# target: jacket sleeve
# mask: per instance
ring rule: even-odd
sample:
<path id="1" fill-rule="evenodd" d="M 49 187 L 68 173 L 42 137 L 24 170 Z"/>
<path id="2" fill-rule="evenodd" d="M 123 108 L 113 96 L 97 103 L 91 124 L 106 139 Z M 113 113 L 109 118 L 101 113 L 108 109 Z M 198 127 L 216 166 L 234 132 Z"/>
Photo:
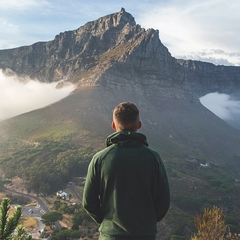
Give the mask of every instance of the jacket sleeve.
<path id="1" fill-rule="evenodd" d="M 95 222 L 99 224 L 102 222 L 101 211 L 99 195 L 99 190 L 98 171 L 97 167 L 95 163 L 96 163 L 95 159 L 93 158 L 89 165 L 83 193 L 82 205 L 86 211 Z"/>
<path id="2" fill-rule="evenodd" d="M 159 222 L 166 214 L 169 208 L 170 204 L 170 191 L 169 186 L 168 179 L 165 167 L 159 155 L 159 169 L 157 179 L 158 179 L 157 194 L 157 201 L 156 210 L 157 222 Z"/>

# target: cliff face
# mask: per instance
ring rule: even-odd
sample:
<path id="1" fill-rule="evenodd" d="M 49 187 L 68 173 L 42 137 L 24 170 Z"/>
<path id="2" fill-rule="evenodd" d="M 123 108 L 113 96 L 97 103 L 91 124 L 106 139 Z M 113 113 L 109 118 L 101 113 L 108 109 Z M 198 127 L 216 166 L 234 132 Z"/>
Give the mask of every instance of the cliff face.
<path id="1" fill-rule="evenodd" d="M 53 41 L 36 43 L 30 46 L 23 47 L 7 50 L 0 50 L 0 68 L 9 68 L 18 74 L 25 74 L 30 76 L 39 78 L 43 81 L 56 81 L 62 79 L 72 79 L 75 74 L 85 72 L 97 65 L 100 56 L 116 46 L 125 42 L 133 35 L 137 32 L 141 31 L 140 27 L 136 24 L 134 18 L 123 9 L 120 12 L 106 16 L 95 21 L 88 23 L 74 31 L 68 31 L 57 35 Z"/>
<path id="2" fill-rule="evenodd" d="M 76 83 L 80 86 L 99 85 L 109 88 L 113 87 L 121 89 L 126 88 L 129 90 L 136 89 L 152 96 L 156 90 L 164 96 L 168 96 L 173 95 L 178 98 L 197 97 L 201 96 L 209 92 L 216 91 L 232 93 L 240 89 L 240 67 L 232 67 L 216 66 L 212 64 L 194 61 L 177 60 L 171 56 L 167 49 L 161 42 L 159 38 L 158 31 L 151 29 L 146 30 L 137 25 L 133 17 L 122 8 L 121 11 L 101 18 L 95 21 L 89 22 L 77 30 L 64 32 L 56 36 L 54 40 L 47 42 L 41 42 L 28 46 L 12 49 L 0 51 L 0 68 L 5 69 L 9 68 L 18 74 L 23 75 L 27 75 L 33 78 L 37 78 L 42 81 L 49 81 L 68 80 Z"/>
<path id="3" fill-rule="evenodd" d="M 204 95 L 210 92 L 221 92 L 229 94 L 234 94 L 240 91 L 240 67 L 226 66 L 215 66 L 214 64 L 201 62 L 197 61 L 187 60 L 176 60 L 183 68 L 185 82 L 186 82 L 188 86 L 191 82 L 195 83 L 195 86 L 192 86 L 192 91 L 199 97 Z"/>

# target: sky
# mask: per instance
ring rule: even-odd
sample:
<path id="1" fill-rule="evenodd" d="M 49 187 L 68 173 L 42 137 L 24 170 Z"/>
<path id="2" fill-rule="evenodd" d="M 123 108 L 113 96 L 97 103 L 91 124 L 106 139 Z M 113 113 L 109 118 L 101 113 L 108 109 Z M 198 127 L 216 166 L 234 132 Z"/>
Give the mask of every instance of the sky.
<path id="1" fill-rule="evenodd" d="M 137 24 L 146 29 L 151 28 L 159 30 L 159 37 L 162 43 L 166 46 L 173 57 L 186 59 L 199 60 L 216 64 L 240 66 L 240 49 L 239 45 L 240 41 L 240 0 L 177 0 L 130 0 L 114 1 L 106 0 L 102 1 L 90 0 L 86 1 L 80 0 L 0 0 L 0 49 L 8 49 L 32 44 L 41 41 L 48 41 L 53 40 L 55 36 L 61 32 L 77 29 L 86 23 L 97 19 L 103 16 L 120 11 L 122 7 L 134 17 Z M 56 89 L 54 84 L 42 84 L 37 81 L 34 82 L 29 79 L 19 79 L 16 75 L 7 76 L 0 69 L 0 121 L 7 118 L 38 108 L 43 107 L 59 100 L 67 96 L 73 90 L 73 86 L 69 86 L 61 89 Z M 227 118 L 231 115 L 228 111 L 239 112 L 240 106 L 240 102 L 235 102 L 228 96 L 216 94 L 206 97 L 207 101 L 201 100 L 204 105 L 213 109 L 222 109 L 214 113 Z"/>
<path id="2" fill-rule="evenodd" d="M 55 36 L 61 32 L 77 29 L 89 21 L 93 21 L 105 15 L 120 11 L 123 6 L 127 12 L 132 14 L 138 24 L 147 29 L 150 28 L 158 29 L 160 39 L 174 57 L 179 58 L 207 61 L 215 64 L 232 65 L 240 66 L 240 50 L 239 46 L 240 40 L 240 0 L 174 0 L 124 0 L 118 1 L 106 0 L 102 1 L 90 0 L 86 1 L 80 0 L 0 0 L 0 49 L 6 49 L 26 45 L 30 45 L 39 41 L 48 41 L 54 39 Z"/>

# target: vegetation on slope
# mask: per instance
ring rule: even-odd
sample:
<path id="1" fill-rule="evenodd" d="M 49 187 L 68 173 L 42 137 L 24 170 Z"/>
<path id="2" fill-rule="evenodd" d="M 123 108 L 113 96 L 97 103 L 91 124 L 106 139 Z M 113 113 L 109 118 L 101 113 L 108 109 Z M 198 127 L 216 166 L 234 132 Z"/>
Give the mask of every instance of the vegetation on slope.
<path id="1" fill-rule="evenodd" d="M 143 133 L 146 132 L 150 146 L 159 151 L 167 168 L 171 190 L 171 208 L 163 222 L 159 226 L 159 235 L 168 237 L 173 234 L 190 237 L 194 229 L 193 216 L 205 208 L 209 208 L 215 205 L 227 211 L 227 222 L 235 232 L 240 232 L 239 184 L 239 154 L 238 135 L 222 121 L 193 102 L 183 101 L 162 101 L 154 105 L 153 100 L 146 99 L 143 103 L 140 98 L 129 92 L 115 98 L 115 93 L 100 89 L 92 90 L 84 89 L 84 90 L 46 108 L 35 111 L 0 123 L 0 160 L 1 166 L 4 170 L 5 177 L 19 176 L 25 180 L 29 190 L 45 195 L 60 189 L 75 176 L 85 176 L 88 163 L 94 153 L 104 146 L 104 139 L 111 131 L 110 125 L 112 108 L 119 102 L 125 99 L 135 102 L 141 107 L 141 115 L 143 122 Z"/>
<path id="2" fill-rule="evenodd" d="M 5 178 L 10 178 L 18 176 L 25 180 L 28 191 L 44 195 L 52 193 L 58 190 L 64 186 L 76 176 L 86 176 L 87 167 L 92 155 L 92 148 L 79 148 L 75 147 L 68 142 L 67 141 L 63 142 L 43 141 L 31 146 L 28 145 L 14 151 L 6 157 L 1 158 L 1 165 L 5 174 Z"/>

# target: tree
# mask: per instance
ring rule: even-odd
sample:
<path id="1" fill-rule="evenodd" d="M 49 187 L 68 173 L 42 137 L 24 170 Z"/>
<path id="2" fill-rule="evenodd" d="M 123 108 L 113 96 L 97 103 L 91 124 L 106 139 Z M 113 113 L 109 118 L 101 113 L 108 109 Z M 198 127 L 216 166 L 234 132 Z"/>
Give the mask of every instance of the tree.
<path id="1" fill-rule="evenodd" d="M 62 203 L 58 200 L 57 200 L 55 201 L 54 201 L 53 205 L 55 210 L 58 210 L 60 208 L 61 204 Z M 58 195 L 58 197 L 59 197 L 59 196 Z"/>
<path id="2" fill-rule="evenodd" d="M 17 230 L 16 232 L 16 236 L 13 236 L 15 237 L 11 240 L 32 240 L 32 237 L 27 235 L 25 228 L 22 226 L 18 226 L 16 230 Z"/>
<path id="3" fill-rule="evenodd" d="M 82 206 L 83 205 L 79 205 L 78 208 L 78 212 L 76 212 L 73 216 L 72 220 L 73 224 L 73 229 L 77 229 L 80 224 L 81 226 L 84 220 L 85 220 L 89 222 L 93 222 L 92 218 L 88 215 Z"/>
<path id="4" fill-rule="evenodd" d="M 60 240 L 64 240 L 69 239 L 67 240 L 74 239 L 79 239 L 81 237 L 81 233 L 77 230 L 72 230 L 67 229 L 59 231 L 56 235 L 56 239 Z"/>
<path id="5" fill-rule="evenodd" d="M 18 223 L 22 213 L 21 208 L 22 207 L 18 206 L 12 217 L 9 217 L 10 203 L 10 199 L 8 198 L 4 198 L 1 203 L 0 210 L 0 240 L 7 240 L 5 239 L 14 240 L 31 240 L 32 238 L 31 236 L 27 236 L 27 235 L 24 228 L 22 226 L 18 226 Z M 15 229 L 17 230 L 15 235 L 13 235 L 13 233 Z"/>
<path id="6" fill-rule="evenodd" d="M 223 240 L 227 229 L 227 225 L 225 225 L 225 216 L 222 210 L 214 205 L 213 210 L 205 209 L 204 212 L 203 216 L 197 214 L 194 219 L 195 223 L 195 224 L 198 230 L 197 233 L 191 240 L 206 240 L 206 239 L 210 240 L 214 240 L 218 239 L 219 240 Z"/>
<path id="7" fill-rule="evenodd" d="M 18 224 L 18 222 L 21 216 L 21 207 L 17 207 L 17 208 L 12 217 L 9 217 L 10 201 L 10 199 L 8 198 L 4 198 L 1 203 L 0 212 L 0 240 L 4 240 L 10 237 L 16 228 Z"/>
<path id="8" fill-rule="evenodd" d="M 56 221 L 62 220 L 63 218 L 62 214 L 58 212 L 54 212 L 56 211 L 52 212 L 49 212 L 41 216 L 42 220 L 42 221 L 45 225 L 50 226 L 51 229 L 52 227 Z"/>

